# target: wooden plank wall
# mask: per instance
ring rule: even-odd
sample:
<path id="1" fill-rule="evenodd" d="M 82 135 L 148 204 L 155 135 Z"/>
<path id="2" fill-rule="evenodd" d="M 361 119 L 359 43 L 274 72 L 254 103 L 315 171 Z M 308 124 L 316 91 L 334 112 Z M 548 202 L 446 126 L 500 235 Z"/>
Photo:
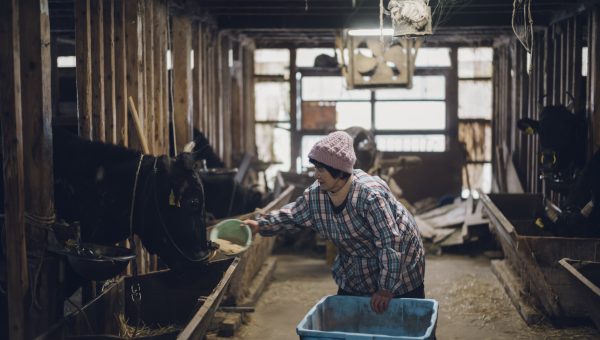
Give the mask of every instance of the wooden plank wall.
<path id="1" fill-rule="evenodd" d="M 565 198 L 546 188 L 538 177 L 538 161 L 539 143 L 537 137 L 524 135 L 513 126 L 518 119 L 525 117 L 539 119 L 539 113 L 545 105 L 569 105 L 575 111 L 585 111 L 590 127 L 590 134 L 588 156 L 600 147 L 600 99 L 599 72 L 600 58 L 598 51 L 600 44 L 599 7 L 596 6 L 588 10 L 574 14 L 543 29 L 538 29 L 534 36 L 530 65 L 526 63 L 528 56 L 516 39 L 498 40 L 495 47 L 494 72 L 494 149 L 507 147 L 508 157 L 513 157 L 515 166 L 523 185 L 528 192 L 545 192 L 554 203 L 560 204 Z M 503 191 L 503 183 L 506 179 L 502 169 L 504 165 L 499 152 L 494 152 L 494 176 L 497 180 L 497 190 Z M 584 46 L 588 46 L 588 77 L 582 77 L 582 50 Z M 506 103 L 513 108 L 507 111 Z"/>
<path id="2" fill-rule="evenodd" d="M 169 154 L 169 123 L 180 105 L 170 88 L 177 88 L 183 107 L 185 134 L 179 139 L 183 143 L 191 139 L 191 128 L 195 127 L 204 132 L 228 166 L 235 166 L 245 153 L 255 154 L 254 137 L 254 42 L 231 32 L 219 32 L 210 16 L 174 15 L 167 0 L 82 0 L 74 2 L 77 102 L 77 127 L 82 138 L 118 144 L 139 150 L 140 144 L 128 116 L 127 99 L 132 97 L 140 116 L 144 133 L 149 142 L 151 154 Z M 47 0 L 0 1 L 0 97 L 5 195 L 13 199 L 5 201 L 7 249 L 10 259 L 7 270 L 10 311 L 10 339 L 25 339 L 45 329 L 56 315 L 48 312 L 57 294 L 52 294 L 51 275 L 58 276 L 58 269 L 50 270 L 48 258 L 44 266 L 47 272 L 42 274 L 40 296 L 32 296 L 28 267 L 26 240 L 39 238 L 42 242 L 31 242 L 31 254 L 45 250 L 45 230 L 25 227 L 25 208 L 30 216 L 50 218 L 54 210 L 53 204 L 51 114 L 57 99 L 52 96 L 50 73 L 54 66 L 50 56 L 51 41 Z M 138 265 L 141 273 L 157 269 L 157 260 L 142 252 Z M 175 50 L 174 58 L 184 58 L 183 70 L 168 71 L 167 50 Z M 45 314 L 37 318 L 27 308 L 31 299 L 41 304 Z M 184 34 L 179 42 L 175 34 L 180 28 Z M 28 318 L 36 319 L 31 327 L 24 325 Z M 194 49 L 194 70 L 189 64 Z M 27 122 L 23 123 L 23 114 L 28 116 Z M 34 260 L 29 265 L 38 268 Z M 188 2 L 186 6 L 200 6 Z"/>
<path id="3" fill-rule="evenodd" d="M 9 338 L 17 340 L 27 339 L 25 322 L 26 308 L 26 293 L 29 287 L 27 264 L 24 216 L 25 203 L 24 186 L 23 151 L 20 61 L 20 53 L 19 0 L 14 0 L 0 1 L 0 80 L 0 125 L 2 129 L 2 139 L 4 196 L 13 198 L 5 201 L 6 254 L 11 260 L 7 262 L 7 296 L 9 312 L 8 317 Z"/>

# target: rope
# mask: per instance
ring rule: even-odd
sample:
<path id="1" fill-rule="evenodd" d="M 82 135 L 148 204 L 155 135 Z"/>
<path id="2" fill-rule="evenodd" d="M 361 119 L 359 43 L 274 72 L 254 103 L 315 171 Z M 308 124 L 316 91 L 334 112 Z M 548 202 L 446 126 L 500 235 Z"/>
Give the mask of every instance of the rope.
<path id="1" fill-rule="evenodd" d="M 517 38 L 522 45 L 528 53 L 532 54 L 533 41 L 534 37 L 533 32 L 533 21 L 531 13 L 531 0 L 513 0 L 513 8 L 511 24 L 514 33 Z M 523 7 L 523 16 L 525 28 L 525 36 L 523 39 L 517 31 L 517 28 L 515 27 L 517 16 L 517 3 L 521 4 L 524 2 L 525 4 Z M 530 42 L 526 40 L 528 40 L 528 34 L 530 37 Z M 529 34 L 526 32 L 530 32 Z"/>
<path id="2" fill-rule="evenodd" d="M 33 213 L 25 211 L 24 214 L 25 222 L 33 227 L 37 227 L 43 229 L 53 231 L 49 226 L 53 225 L 56 221 L 56 216 L 53 212 L 51 215 L 45 216 L 37 215 Z"/>

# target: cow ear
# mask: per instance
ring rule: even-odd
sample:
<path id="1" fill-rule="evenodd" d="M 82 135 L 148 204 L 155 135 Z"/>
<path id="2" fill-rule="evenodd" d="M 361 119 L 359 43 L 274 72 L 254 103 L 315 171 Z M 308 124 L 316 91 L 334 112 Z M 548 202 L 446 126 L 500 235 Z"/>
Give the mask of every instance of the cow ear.
<path id="1" fill-rule="evenodd" d="M 527 134 L 533 134 L 538 132 L 539 130 L 539 121 L 528 118 L 522 118 L 524 119 L 520 119 L 517 123 L 517 126 L 519 129 Z"/>

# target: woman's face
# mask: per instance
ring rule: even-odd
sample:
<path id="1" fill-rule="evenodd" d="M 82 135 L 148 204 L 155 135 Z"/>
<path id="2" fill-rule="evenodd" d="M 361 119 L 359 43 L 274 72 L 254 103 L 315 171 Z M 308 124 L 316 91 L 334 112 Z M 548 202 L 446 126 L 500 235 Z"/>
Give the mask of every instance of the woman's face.
<path id="1" fill-rule="evenodd" d="M 315 179 L 319 182 L 321 190 L 326 191 L 332 191 L 334 192 L 342 188 L 345 182 L 339 178 L 334 178 L 325 168 L 319 167 L 315 167 Z"/>

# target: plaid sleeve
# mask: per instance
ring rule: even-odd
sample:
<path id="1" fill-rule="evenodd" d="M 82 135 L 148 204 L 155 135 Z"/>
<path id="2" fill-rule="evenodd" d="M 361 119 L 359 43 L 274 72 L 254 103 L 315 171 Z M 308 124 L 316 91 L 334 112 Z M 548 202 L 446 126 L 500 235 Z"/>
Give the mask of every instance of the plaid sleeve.
<path id="1" fill-rule="evenodd" d="M 380 277 L 378 283 L 380 290 L 386 290 L 392 292 L 397 291 L 399 287 L 403 284 L 401 276 L 402 270 L 401 266 L 405 260 L 405 256 L 399 251 L 402 240 L 401 230 L 407 230 L 400 226 L 396 226 L 398 222 L 394 219 L 390 204 L 387 199 L 374 192 L 368 200 L 368 207 L 367 220 L 375 235 L 375 245 L 377 249 L 377 256 L 379 260 Z"/>
<path id="2" fill-rule="evenodd" d="M 280 209 L 269 213 L 263 216 L 258 219 L 259 225 L 259 231 L 262 236 L 272 236 L 283 230 L 290 230 L 295 228 L 310 227 L 312 226 L 310 209 L 308 204 L 309 196 L 309 189 L 304 191 L 303 195 L 298 197 L 295 202 L 290 203 L 284 206 Z"/>

